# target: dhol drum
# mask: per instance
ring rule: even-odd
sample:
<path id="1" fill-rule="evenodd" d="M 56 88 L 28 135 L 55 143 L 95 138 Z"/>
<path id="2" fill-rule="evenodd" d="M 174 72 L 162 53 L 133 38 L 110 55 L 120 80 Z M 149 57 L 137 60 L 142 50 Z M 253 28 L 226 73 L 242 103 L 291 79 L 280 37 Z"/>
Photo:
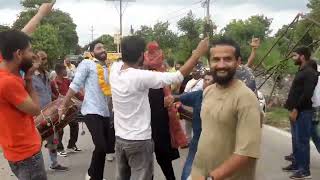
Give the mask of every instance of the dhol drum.
<path id="1" fill-rule="evenodd" d="M 75 120 L 78 114 L 81 107 L 82 102 L 76 98 L 72 98 L 72 102 L 71 102 L 70 106 L 68 106 L 66 113 L 63 119 L 59 119 L 58 110 L 58 108 L 62 102 L 64 97 L 63 96 L 59 96 L 59 98 L 49 104 L 43 109 L 41 110 L 41 114 L 36 117 L 35 118 L 35 123 L 38 130 L 43 140 L 51 136 L 55 133 L 61 130 L 68 124 L 72 121 Z"/>

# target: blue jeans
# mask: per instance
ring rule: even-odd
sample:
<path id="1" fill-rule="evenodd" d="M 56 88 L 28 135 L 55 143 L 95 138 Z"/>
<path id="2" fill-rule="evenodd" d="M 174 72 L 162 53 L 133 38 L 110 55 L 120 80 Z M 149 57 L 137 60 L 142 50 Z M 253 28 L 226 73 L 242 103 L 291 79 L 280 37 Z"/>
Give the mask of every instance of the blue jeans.
<path id="1" fill-rule="evenodd" d="M 294 165 L 301 171 L 306 173 L 310 173 L 310 140 L 312 132 L 312 125 L 313 111 L 304 111 L 300 112 L 296 121 L 294 125 L 295 146 L 293 150 L 296 151 L 293 153 L 296 161 L 295 160 Z"/>
<path id="2" fill-rule="evenodd" d="M 312 129 L 311 138 L 316 147 L 318 152 L 320 153 L 320 133 L 317 129 L 319 125 L 319 122 L 317 122 L 313 121 L 312 124 Z"/>
<path id="3" fill-rule="evenodd" d="M 46 170 L 45 169 L 43 157 L 41 152 L 38 153 L 27 159 L 17 162 L 9 162 L 9 165 L 12 171 L 19 180 L 47 180 Z"/>
<path id="4" fill-rule="evenodd" d="M 292 153 L 295 158 L 296 150 L 296 146 L 297 148 L 296 141 L 296 126 L 294 122 L 290 121 L 291 129 L 292 144 Z M 296 164 L 294 159 L 293 164 Z"/>
<path id="5" fill-rule="evenodd" d="M 184 166 L 181 178 L 181 180 L 187 180 L 191 173 L 193 161 L 195 157 L 197 150 L 198 144 L 200 137 L 201 132 L 195 132 L 190 144 L 189 149 L 188 155 Z"/>

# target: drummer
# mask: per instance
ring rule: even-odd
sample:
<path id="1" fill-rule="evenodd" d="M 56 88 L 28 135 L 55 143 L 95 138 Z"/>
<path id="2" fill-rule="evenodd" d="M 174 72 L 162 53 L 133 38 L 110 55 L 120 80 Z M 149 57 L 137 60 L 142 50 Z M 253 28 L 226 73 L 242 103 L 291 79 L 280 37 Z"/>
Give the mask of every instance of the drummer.
<path id="1" fill-rule="evenodd" d="M 60 95 L 65 96 L 68 90 L 71 83 L 71 80 L 67 78 L 67 70 L 65 65 L 61 64 L 56 64 L 55 69 L 55 71 L 57 75 L 55 79 L 51 81 L 51 86 L 52 92 L 55 97 L 57 97 Z M 77 121 L 73 120 L 68 124 L 70 128 L 70 139 L 67 147 L 67 152 L 66 151 L 65 150 L 62 141 L 63 135 L 64 133 L 63 128 L 59 133 L 59 138 L 58 151 L 58 155 L 65 157 L 65 155 L 68 152 L 72 152 L 76 153 L 77 152 L 81 152 L 82 150 L 77 147 L 76 143 L 78 139 L 79 125 Z M 79 92 L 76 97 L 80 100 L 83 100 L 83 95 Z"/>
<path id="2" fill-rule="evenodd" d="M 47 70 L 48 68 L 48 63 L 47 65 L 48 60 L 47 55 L 44 51 L 39 51 L 36 56 L 35 63 L 39 63 L 40 65 L 38 69 L 37 69 L 32 77 L 33 85 L 34 90 L 35 90 L 39 97 L 40 108 L 42 109 L 51 102 L 52 102 L 52 94 L 49 77 L 49 74 Z M 57 143 L 59 140 L 58 133 L 53 133 L 55 134 L 46 139 L 47 143 L 45 148 L 48 148 L 50 159 L 50 169 L 56 171 L 68 171 L 69 169 L 70 168 L 66 167 L 63 166 L 58 163 L 57 154 L 57 147 L 58 143 Z M 64 155 L 67 156 L 67 154 Z"/>

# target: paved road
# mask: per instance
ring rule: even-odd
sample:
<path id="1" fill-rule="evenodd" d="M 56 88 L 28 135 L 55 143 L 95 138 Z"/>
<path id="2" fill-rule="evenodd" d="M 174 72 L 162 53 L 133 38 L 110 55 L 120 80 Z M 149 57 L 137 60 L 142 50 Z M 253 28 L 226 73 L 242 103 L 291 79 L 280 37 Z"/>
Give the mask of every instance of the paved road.
<path id="1" fill-rule="evenodd" d="M 259 162 L 257 176 L 257 180 L 287 180 L 290 174 L 281 171 L 281 167 L 289 164 L 283 160 L 283 156 L 289 153 L 291 148 L 290 136 L 283 132 L 265 125 L 263 132 L 262 157 Z M 66 158 L 58 158 L 64 164 L 70 166 L 71 171 L 63 173 L 60 173 L 48 171 L 49 180 L 83 180 L 91 158 L 92 144 L 90 137 L 87 130 L 86 135 L 80 137 L 78 145 L 85 151 L 77 154 L 72 154 Z M 311 169 L 314 180 L 320 180 L 320 156 L 314 147 L 312 145 L 311 156 Z M 1 155 L 0 160 L 0 180 L 14 180 L 15 178 L 10 171 L 6 162 Z M 179 160 L 174 161 L 174 167 L 177 179 L 180 178 L 184 160 L 186 159 L 187 150 L 180 151 L 181 157 Z M 115 164 L 114 162 L 107 162 L 105 169 L 105 177 L 109 180 L 114 180 Z M 155 162 L 155 180 L 165 180 L 158 165 Z M 46 150 L 42 150 L 47 164 L 47 154 Z"/>

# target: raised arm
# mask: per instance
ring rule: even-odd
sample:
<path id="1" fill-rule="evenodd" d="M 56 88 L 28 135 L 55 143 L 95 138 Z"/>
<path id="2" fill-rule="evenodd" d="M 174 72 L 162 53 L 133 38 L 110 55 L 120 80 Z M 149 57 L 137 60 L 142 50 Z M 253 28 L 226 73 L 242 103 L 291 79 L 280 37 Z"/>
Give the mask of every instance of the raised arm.
<path id="1" fill-rule="evenodd" d="M 179 71 L 175 72 L 161 72 L 145 71 L 141 71 L 137 74 L 135 75 L 139 76 L 140 80 L 138 85 L 140 90 L 151 89 L 157 89 L 165 87 L 165 86 L 177 83 L 181 83 L 182 82 L 184 77 L 188 75 L 193 69 L 193 67 L 197 64 L 199 59 L 206 53 L 208 52 L 209 44 L 209 40 L 210 39 L 206 38 L 199 43 L 197 48 L 187 62 L 181 67 Z"/>
<path id="2" fill-rule="evenodd" d="M 252 51 L 251 49 L 251 53 L 248 59 L 246 66 L 250 67 L 251 68 L 253 64 L 256 57 L 257 51 L 258 47 L 259 49 L 260 43 L 260 39 L 258 38 L 253 38 L 251 44 L 250 44 Z"/>
<path id="3" fill-rule="evenodd" d="M 197 49 L 194 51 L 192 55 L 187 61 L 179 70 L 184 77 L 185 77 L 190 74 L 190 73 L 196 65 L 201 57 L 207 53 L 209 48 L 209 38 L 205 38 L 205 39 L 201 41 L 198 45 Z"/>
<path id="4" fill-rule="evenodd" d="M 55 1 L 52 3 L 43 3 L 40 7 L 37 13 L 25 26 L 21 31 L 25 33 L 30 36 L 36 29 L 36 28 L 44 17 L 48 15 L 52 10 L 53 4 L 54 6 Z"/>

